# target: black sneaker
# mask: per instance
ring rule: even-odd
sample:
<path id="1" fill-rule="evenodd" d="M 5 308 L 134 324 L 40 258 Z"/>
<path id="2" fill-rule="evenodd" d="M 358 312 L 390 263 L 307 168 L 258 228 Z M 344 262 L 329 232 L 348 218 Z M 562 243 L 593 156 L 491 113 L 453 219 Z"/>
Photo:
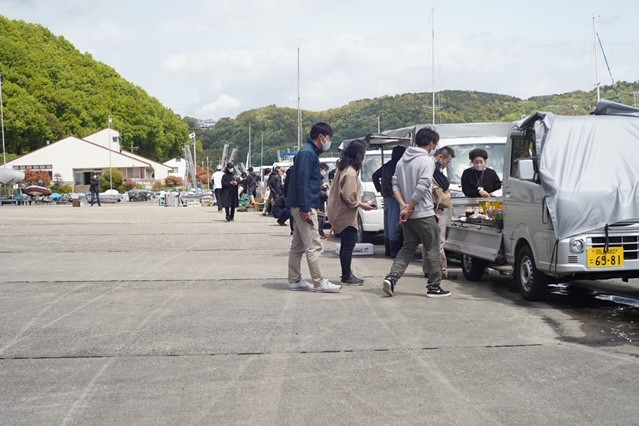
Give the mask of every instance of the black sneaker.
<path id="1" fill-rule="evenodd" d="M 383 290 L 388 296 L 392 297 L 394 294 L 394 289 L 397 280 L 393 277 L 391 276 L 387 276 L 384 280 L 383 286 Z"/>
<path id="2" fill-rule="evenodd" d="M 458 279 L 458 275 L 453 273 L 448 273 L 448 274 L 443 276 L 443 279 L 451 280 L 455 280 Z"/>
<path id="3" fill-rule="evenodd" d="M 341 283 L 343 284 L 355 286 L 359 286 L 363 285 L 364 282 L 365 281 L 351 274 L 350 276 L 341 278 Z"/>
<path id="4" fill-rule="evenodd" d="M 437 298 L 438 297 L 447 297 L 451 295 L 451 292 L 443 289 L 438 285 L 434 286 L 427 286 L 427 297 Z"/>

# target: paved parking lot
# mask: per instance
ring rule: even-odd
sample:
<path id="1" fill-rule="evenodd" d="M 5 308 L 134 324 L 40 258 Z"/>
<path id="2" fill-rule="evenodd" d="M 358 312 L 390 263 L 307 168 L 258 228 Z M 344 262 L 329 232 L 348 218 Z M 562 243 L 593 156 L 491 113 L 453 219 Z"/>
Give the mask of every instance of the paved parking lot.
<path id="1" fill-rule="evenodd" d="M 638 417 L 639 346 L 634 341 L 612 345 L 590 345 L 575 343 L 584 331 L 581 321 L 544 303 L 528 303 L 499 295 L 484 286 L 460 280 L 443 284 L 454 294 L 446 299 L 427 299 L 419 262 L 410 266 L 392 298 L 384 297 L 380 283 L 391 265 L 379 245 L 375 256 L 354 258 L 355 273 L 366 280 L 365 286 L 344 288 L 340 294 L 289 292 L 285 274 L 290 230 L 256 212 L 239 213 L 231 224 L 214 207 L 167 208 L 144 202 L 75 208 L 68 206 L 0 206 L 0 390 L 0 424 L 10 424 L 474 424 L 635 424 Z M 321 266 L 334 281 L 341 275 L 333 241 L 326 243 Z"/>

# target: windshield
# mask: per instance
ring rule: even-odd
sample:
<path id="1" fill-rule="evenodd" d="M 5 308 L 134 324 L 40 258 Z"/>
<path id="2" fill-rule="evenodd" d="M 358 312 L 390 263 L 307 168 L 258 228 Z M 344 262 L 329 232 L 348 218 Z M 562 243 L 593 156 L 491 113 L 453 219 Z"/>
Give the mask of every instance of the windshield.
<path id="1" fill-rule="evenodd" d="M 366 155 L 362 164 L 361 177 L 362 182 L 372 182 L 372 175 L 375 171 L 381 167 L 383 163 L 390 161 L 392 154 L 392 150 L 384 149 L 384 157 L 382 163 L 382 158 L 380 150 L 371 150 L 367 151 Z"/>
<path id="2" fill-rule="evenodd" d="M 502 181 L 503 179 L 503 157 L 505 148 L 505 144 L 465 144 L 461 145 L 449 144 L 448 146 L 454 150 L 455 156 L 447 168 L 447 174 L 451 183 L 456 184 L 460 184 L 463 171 L 471 166 L 469 158 L 469 153 L 476 148 L 481 148 L 486 150 L 488 154 L 487 167 L 492 168 L 497 174 Z"/>

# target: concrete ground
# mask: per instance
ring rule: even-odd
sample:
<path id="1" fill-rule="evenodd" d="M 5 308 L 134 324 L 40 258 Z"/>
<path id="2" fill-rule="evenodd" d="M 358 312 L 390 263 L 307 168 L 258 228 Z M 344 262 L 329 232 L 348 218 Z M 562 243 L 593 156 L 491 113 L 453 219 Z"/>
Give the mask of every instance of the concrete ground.
<path id="1" fill-rule="evenodd" d="M 636 424 L 639 413 L 639 345 L 591 346 L 569 342 L 563 335 L 579 336 L 581 323 L 542 303 L 514 303 L 477 284 L 460 279 L 442 284 L 454 294 L 446 299 L 427 299 L 419 261 L 410 266 L 391 299 L 380 288 L 391 263 L 379 245 L 375 256 L 354 259 L 354 272 L 367 281 L 363 287 L 345 287 L 339 295 L 289 291 L 286 277 L 289 230 L 257 212 L 237 213 L 234 223 L 226 223 L 224 215 L 211 207 L 164 208 L 152 203 L 125 203 L 100 207 L 42 206 L 0 206 L 0 424 L 17 425 L 50 424 L 451 424 Z M 335 281 L 339 279 L 339 259 L 334 254 L 335 241 L 329 241 L 321 261 L 325 274 Z"/>

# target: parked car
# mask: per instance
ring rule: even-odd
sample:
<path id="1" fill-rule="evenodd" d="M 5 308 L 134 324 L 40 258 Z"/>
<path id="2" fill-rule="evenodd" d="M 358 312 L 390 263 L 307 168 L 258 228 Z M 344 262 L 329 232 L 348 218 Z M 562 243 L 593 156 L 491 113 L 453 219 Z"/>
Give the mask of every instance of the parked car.
<path id="1" fill-rule="evenodd" d="M 131 190 L 127 193 L 129 202 L 130 201 L 148 201 L 154 199 L 154 194 L 150 191 L 133 189 L 135 190 Z"/>

